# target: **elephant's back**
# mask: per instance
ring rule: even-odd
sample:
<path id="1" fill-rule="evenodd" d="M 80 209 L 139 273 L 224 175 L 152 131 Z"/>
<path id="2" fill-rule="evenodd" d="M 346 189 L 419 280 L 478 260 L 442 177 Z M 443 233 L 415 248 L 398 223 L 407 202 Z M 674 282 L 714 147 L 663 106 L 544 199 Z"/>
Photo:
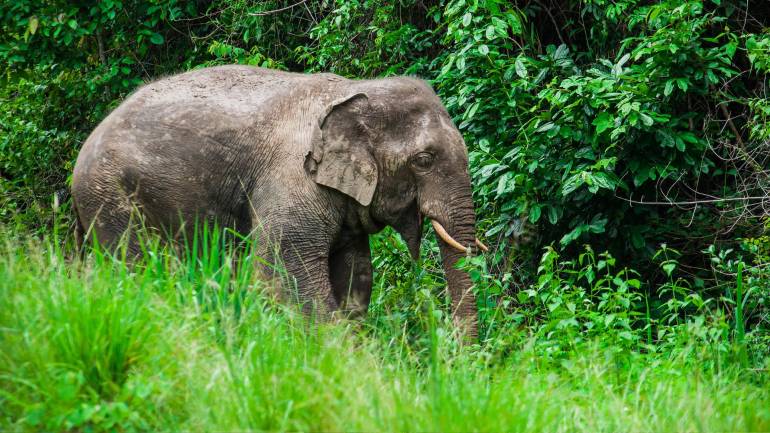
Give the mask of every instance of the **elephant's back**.
<path id="1" fill-rule="evenodd" d="M 322 104 L 323 99 L 333 97 L 332 86 L 345 79 L 330 75 L 305 75 L 245 66 L 225 66 L 196 70 L 160 79 L 142 87 L 129 97 L 92 132 L 80 152 L 73 177 L 73 194 L 82 197 L 104 196 L 112 191 L 125 191 L 141 204 L 146 213 L 156 216 L 158 221 L 170 221 L 185 213 L 189 216 L 207 214 L 217 215 L 225 221 L 241 220 L 246 206 L 244 192 L 259 183 L 258 173 L 270 173 L 270 166 L 299 158 L 295 165 L 301 169 L 302 143 L 310 140 L 303 128 L 290 129 L 281 124 L 294 118 L 311 119 L 315 104 Z M 287 138 L 276 134 L 291 134 L 288 140 L 296 143 L 297 149 L 274 144 Z M 318 98 L 308 97 L 308 93 L 317 94 Z"/>
<path id="2" fill-rule="evenodd" d="M 334 98 L 333 86 L 345 79 L 332 74 L 301 74 L 241 65 L 229 65 L 195 70 L 162 78 L 141 87 L 104 119 L 90 135 L 82 147 L 75 170 L 76 179 L 96 162 L 119 166 L 134 165 L 154 166 L 165 162 L 178 167 L 185 166 L 197 169 L 201 163 L 214 163 L 221 158 L 245 157 L 247 152 L 259 151 L 260 142 L 275 140 L 274 133 L 286 123 L 300 118 L 303 127 L 326 99 Z"/>
<path id="3" fill-rule="evenodd" d="M 185 106 L 209 107 L 212 112 L 229 115 L 238 118 L 242 117 L 249 118 L 261 112 L 276 110 L 286 103 L 299 99 L 291 97 L 306 92 L 317 92 L 320 96 L 331 91 L 334 86 L 345 79 L 332 74 L 302 74 L 242 65 L 229 65 L 195 70 L 163 78 L 145 85 L 124 102 L 124 105 L 150 110 L 154 107 L 172 107 L 178 109 Z"/>
<path id="4" fill-rule="evenodd" d="M 246 145 L 247 140 L 238 139 L 238 135 L 249 134 L 248 146 L 253 149 L 261 141 L 272 139 L 271 133 L 289 130 L 293 133 L 307 128 L 309 122 L 328 102 L 336 97 L 336 90 L 345 79 L 332 74 L 301 74 L 241 65 L 230 65 L 195 70 L 163 78 L 143 86 L 123 102 L 118 109 L 103 121 L 105 134 L 112 135 L 106 142 L 129 143 L 153 154 L 164 153 L 164 146 L 193 146 L 189 151 L 198 150 L 195 146 L 226 146 L 239 151 L 250 150 L 237 147 Z"/>

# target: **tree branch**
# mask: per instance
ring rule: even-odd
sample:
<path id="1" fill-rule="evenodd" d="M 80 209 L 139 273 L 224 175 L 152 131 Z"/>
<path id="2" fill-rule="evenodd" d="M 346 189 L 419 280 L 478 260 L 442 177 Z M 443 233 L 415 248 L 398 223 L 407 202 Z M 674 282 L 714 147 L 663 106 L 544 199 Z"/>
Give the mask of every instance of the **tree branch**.
<path id="1" fill-rule="evenodd" d="M 102 65 L 106 65 L 106 58 L 103 39 L 101 30 L 97 30 L 96 35 L 97 42 L 98 48 L 98 54 L 100 62 Z"/>

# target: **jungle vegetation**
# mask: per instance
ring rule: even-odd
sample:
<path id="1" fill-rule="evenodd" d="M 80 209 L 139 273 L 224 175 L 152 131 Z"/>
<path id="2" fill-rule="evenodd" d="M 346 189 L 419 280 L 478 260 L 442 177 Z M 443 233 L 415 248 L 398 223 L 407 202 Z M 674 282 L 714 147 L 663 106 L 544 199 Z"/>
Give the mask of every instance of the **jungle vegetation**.
<path id="1" fill-rule="evenodd" d="M 768 431 L 770 420 L 770 2 L 755 0 L 110 0 L 97 1 L 17 0 L 0 2 L 0 429 L 30 431 L 256 430 L 287 431 Z M 235 248 L 221 230 L 203 230 L 185 251 L 172 250 L 155 239 L 145 239 L 143 258 L 129 265 L 121 251 L 108 253 L 93 245 L 81 254 L 74 248 L 69 179 L 79 148 L 92 129 L 135 88 L 158 77 L 199 67 L 234 63 L 302 72 L 333 72 L 353 79 L 408 74 L 426 79 L 441 97 L 468 145 L 479 231 L 491 252 L 464 260 L 479 298 L 480 339 L 464 342 L 452 328 L 435 239 L 424 239 L 420 261 L 412 262 L 403 242 L 390 229 L 370 239 L 375 265 L 375 290 L 367 319 L 311 327 L 290 307 L 273 301 L 270 286 L 256 278 L 248 239 Z"/>

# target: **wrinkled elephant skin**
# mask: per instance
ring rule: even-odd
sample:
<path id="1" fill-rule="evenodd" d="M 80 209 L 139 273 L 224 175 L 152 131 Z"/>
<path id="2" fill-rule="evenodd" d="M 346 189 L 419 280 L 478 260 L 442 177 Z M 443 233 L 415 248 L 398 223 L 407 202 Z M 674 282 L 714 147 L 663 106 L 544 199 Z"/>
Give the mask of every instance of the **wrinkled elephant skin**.
<path id="1" fill-rule="evenodd" d="M 129 252 L 140 254 L 136 240 L 129 230 L 137 210 L 146 226 L 177 236 L 189 232 L 194 220 L 212 222 L 264 239 L 264 256 L 281 262 L 296 283 L 294 297 L 306 311 L 325 317 L 339 309 L 366 311 L 371 293 L 372 269 L 368 235 L 391 225 L 403 236 L 413 256 L 418 256 L 423 217 L 437 222 L 448 235 L 440 243 L 455 320 L 470 337 L 476 335 L 476 303 L 468 275 L 453 266 L 475 242 L 475 221 L 466 148 L 462 138 L 434 91 L 421 80 L 403 77 L 374 80 L 348 80 L 332 74 L 297 74 L 245 66 L 225 66 L 192 71 L 147 84 L 128 98 L 97 127 L 84 144 L 74 170 L 72 191 L 81 226 L 105 245 L 113 247 L 126 232 Z"/>

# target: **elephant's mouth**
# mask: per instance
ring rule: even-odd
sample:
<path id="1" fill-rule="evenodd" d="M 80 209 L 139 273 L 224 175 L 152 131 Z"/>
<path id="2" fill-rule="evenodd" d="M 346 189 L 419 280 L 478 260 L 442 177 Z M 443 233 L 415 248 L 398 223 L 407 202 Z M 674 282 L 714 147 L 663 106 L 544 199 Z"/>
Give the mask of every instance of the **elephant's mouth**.
<path id="1" fill-rule="evenodd" d="M 364 231 L 368 234 L 372 234 L 377 233 L 384 229 L 388 224 L 384 223 L 380 221 L 373 215 L 371 211 L 371 207 L 358 207 L 358 219 L 360 224 Z"/>

